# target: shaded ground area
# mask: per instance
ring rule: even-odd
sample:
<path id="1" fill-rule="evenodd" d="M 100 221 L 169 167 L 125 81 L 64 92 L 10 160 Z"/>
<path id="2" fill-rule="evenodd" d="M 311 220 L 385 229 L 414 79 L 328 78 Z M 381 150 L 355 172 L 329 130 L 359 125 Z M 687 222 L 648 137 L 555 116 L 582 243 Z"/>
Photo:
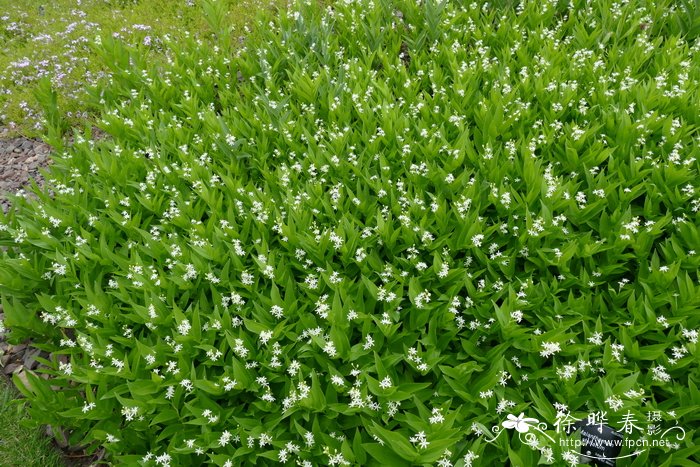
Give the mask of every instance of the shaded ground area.
<path id="1" fill-rule="evenodd" d="M 2 136 L 4 132 L 0 131 L 0 205 L 5 213 L 9 207 L 9 203 L 7 199 L 7 193 L 15 193 L 28 184 L 30 178 L 35 179 L 38 183 L 42 183 L 43 179 L 40 173 L 40 169 L 47 166 L 49 162 L 50 147 L 40 140 L 18 137 L 7 139 Z"/>

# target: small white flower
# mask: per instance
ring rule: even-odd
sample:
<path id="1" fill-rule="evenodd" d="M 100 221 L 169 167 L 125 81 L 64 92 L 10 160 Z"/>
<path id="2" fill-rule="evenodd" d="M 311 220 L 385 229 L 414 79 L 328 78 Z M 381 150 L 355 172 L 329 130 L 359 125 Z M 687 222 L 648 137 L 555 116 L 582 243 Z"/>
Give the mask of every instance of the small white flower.
<path id="1" fill-rule="evenodd" d="M 178 326 L 178 332 L 182 335 L 184 336 L 188 334 L 191 329 L 191 325 L 187 319 L 183 319 Z"/>
<path id="2" fill-rule="evenodd" d="M 337 375 L 332 375 L 334 376 L 331 376 L 331 383 L 337 386 L 341 386 L 341 387 L 345 385 L 345 382 L 342 377 L 341 377 Z"/>
<path id="3" fill-rule="evenodd" d="M 260 337 L 259 335 L 260 340 L 263 345 L 267 345 L 267 344 L 272 337 L 273 333 L 273 332 L 269 330 L 265 330 L 260 332 Z"/>
<path id="4" fill-rule="evenodd" d="M 445 419 L 441 412 L 440 408 L 433 408 L 432 411 L 432 415 L 429 419 L 430 424 L 433 424 L 442 423 Z"/>
<path id="5" fill-rule="evenodd" d="M 232 437 L 231 433 L 227 431 L 224 431 L 220 437 L 218 441 L 219 441 L 219 445 L 223 447 L 224 446 L 229 443 Z"/>
<path id="6" fill-rule="evenodd" d="M 542 349 L 540 355 L 545 358 L 550 356 L 561 351 L 561 347 L 559 343 L 553 342 L 544 342 L 540 345 L 542 345 Z"/>
<path id="7" fill-rule="evenodd" d="M 270 310 L 270 312 L 274 317 L 278 319 L 282 319 L 284 315 L 284 311 L 283 308 L 277 305 L 273 305 Z"/>
<path id="8" fill-rule="evenodd" d="M 618 397 L 614 395 L 606 399 L 606 403 L 612 410 L 616 411 L 623 407 L 624 404 L 622 400 Z"/>
<path id="9" fill-rule="evenodd" d="M 379 384 L 380 388 L 384 389 L 388 389 L 392 387 L 392 383 L 390 378 L 387 375 Z"/>

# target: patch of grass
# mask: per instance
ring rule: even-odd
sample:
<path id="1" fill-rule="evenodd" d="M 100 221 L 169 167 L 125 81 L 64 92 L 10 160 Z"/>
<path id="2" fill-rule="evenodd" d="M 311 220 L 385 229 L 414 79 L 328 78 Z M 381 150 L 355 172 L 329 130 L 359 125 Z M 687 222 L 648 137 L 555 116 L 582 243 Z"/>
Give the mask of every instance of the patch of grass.
<path id="1" fill-rule="evenodd" d="M 91 45 L 96 37 L 103 35 L 117 37 L 133 45 L 140 44 L 154 65 L 165 60 L 163 41 L 175 41 L 188 36 L 207 38 L 213 33 L 201 7 L 202 0 L 140 0 L 136 1 L 102 0 L 58 0 L 54 1 L 36 0 L 0 0 L 0 119 L 0 126 L 8 126 L 15 134 L 38 135 L 44 127 L 43 114 L 34 96 L 39 81 L 46 76 L 58 94 L 61 113 L 70 125 L 80 125 L 95 109 L 86 102 L 85 88 L 103 81 L 109 77 L 108 67 L 95 54 Z M 246 26 L 256 12 L 275 3 L 256 0 L 231 0 L 223 3 L 226 14 L 224 19 L 231 35 L 235 37 L 244 35 Z"/>
<path id="2" fill-rule="evenodd" d="M 25 400 L 16 398 L 17 394 L 4 377 L 0 377 L 0 466 L 32 466 L 61 467 L 66 465 L 60 453 L 48 438 L 41 433 L 38 428 L 27 428 L 23 423 L 28 417 L 25 408 Z"/>

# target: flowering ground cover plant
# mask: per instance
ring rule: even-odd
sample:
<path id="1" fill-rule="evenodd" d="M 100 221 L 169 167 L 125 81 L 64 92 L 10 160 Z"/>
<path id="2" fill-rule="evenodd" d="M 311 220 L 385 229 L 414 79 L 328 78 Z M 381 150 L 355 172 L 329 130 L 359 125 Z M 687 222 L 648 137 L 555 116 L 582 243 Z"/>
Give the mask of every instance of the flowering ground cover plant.
<path id="1" fill-rule="evenodd" d="M 185 35 L 204 37 L 209 33 L 205 19 L 193 0 L 21 0 L 0 0 L 0 126 L 14 132 L 26 134 L 40 134 L 44 128 L 42 122 L 45 117 L 33 94 L 42 79 L 48 79 L 57 93 L 66 123 L 75 125 L 90 117 L 94 108 L 87 103 L 85 93 L 87 87 L 100 84 L 106 79 L 109 71 L 103 65 L 91 46 L 97 36 L 109 35 L 132 45 L 140 44 L 142 53 L 147 54 L 154 64 L 163 60 L 163 42 L 176 40 Z M 262 4 L 253 0 L 232 1 L 226 19 L 239 35 L 244 34 L 244 25 L 254 12 L 269 2 Z"/>
<path id="2" fill-rule="evenodd" d="M 245 49 L 233 54 L 216 1 L 202 3 L 221 43 L 194 42 L 171 48 L 167 64 L 152 67 L 142 49 L 105 36 L 95 48 L 113 59 L 110 83 L 94 92 L 102 108 L 101 127 L 112 139 L 94 142 L 79 134 L 72 148 L 59 147 L 47 188 L 34 200 L 20 199 L 0 224 L 0 290 L 10 337 L 50 352 L 48 380 L 29 372 L 15 380 L 30 400 L 36 421 L 71 430 L 71 443 L 106 448 L 113 463 L 129 465 L 577 465 L 580 451 L 567 443 L 561 420 L 589 418 L 643 440 L 678 426 L 671 443 L 643 448 L 623 446 L 617 465 L 697 465 L 700 381 L 697 363 L 700 245 L 698 226 L 698 51 L 689 12 L 670 2 L 546 1 L 499 4 L 351 0 L 326 6 L 299 3 L 270 24 Z M 51 91 L 43 94 L 51 127 Z"/>

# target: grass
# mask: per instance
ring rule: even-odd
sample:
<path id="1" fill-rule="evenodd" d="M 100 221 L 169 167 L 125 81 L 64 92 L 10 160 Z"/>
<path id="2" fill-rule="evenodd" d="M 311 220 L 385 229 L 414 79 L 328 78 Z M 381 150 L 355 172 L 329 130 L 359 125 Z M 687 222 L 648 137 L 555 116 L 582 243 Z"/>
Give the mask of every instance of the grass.
<path id="1" fill-rule="evenodd" d="M 69 125 L 81 125 L 91 118 L 95 109 L 88 104 L 85 92 L 86 88 L 101 82 L 107 77 L 108 69 L 104 62 L 97 57 L 91 44 L 99 35 L 116 36 L 131 44 L 146 44 L 148 56 L 154 65 L 164 60 L 162 42 L 166 40 L 177 40 L 185 36 L 206 37 L 212 33 L 201 8 L 196 7 L 194 1 L 182 0 L 58 0 L 54 1 L 36 0 L 0 0 L 0 126 L 9 127 L 11 134 L 34 136 L 42 133 L 44 116 L 34 96 L 41 78 L 48 78 L 57 92 L 62 114 Z M 244 0 L 227 2 L 226 24 L 234 36 L 244 36 L 246 27 L 258 10 L 270 7 L 275 1 Z"/>
<path id="2" fill-rule="evenodd" d="M 29 429 L 23 424 L 28 418 L 24 405 L 25 401 L 17 398 L 17 392 L 8 383 L 4 377 L 0 377 L 0 465 L 7 466 L 36 466 L 57 467 L 66 465 L 60 453 L 46 436 L 37 428 Z"/>
<path id="3" fill-rule="evenodd" d="M 224 0 L 201 0 L 197 4 L 211 34 L 162 41 L 159 61 L 144 42 L 104 35 L 89 46 L 107 75 L 87 95 L 108 138 L 93 142 L 87 129 L 67 148 L 61 139 L 64 122 L 52 83 L 42 80 L 38 100 L 47 117 L 47 136 L 58 150 L 44 186 L 33 199 L 15 198 L 14 209 L 0 219 L 0 294 L 12 343 L 31 339 L 52 356 L 44 362 L 50 382 L 28 371 L 26 381 L 14 381 L 28 399 L 32 421 L 66 428 L 72 444 L 105 449 L 111 461 L 127 465 L 418 465 L 422 466 L 577 465 L 581 450 L 562 441 L 584 437 L 566 432 L 574 420 L 607 425 L 634 441 L 664 441 L 637 451 L 635 443 L 623 446 L 617 466 L 692 465 L 700 460 L 700 370 L 697 366 L 700 308 L 700 43 L 686 12 L 674 1 L 617 2 L 593 0 L 480 3 L 400 0 L 348 0 L 326 5 L 304 1 L 257 25 L 255 38 L 234 49 Z"/>

